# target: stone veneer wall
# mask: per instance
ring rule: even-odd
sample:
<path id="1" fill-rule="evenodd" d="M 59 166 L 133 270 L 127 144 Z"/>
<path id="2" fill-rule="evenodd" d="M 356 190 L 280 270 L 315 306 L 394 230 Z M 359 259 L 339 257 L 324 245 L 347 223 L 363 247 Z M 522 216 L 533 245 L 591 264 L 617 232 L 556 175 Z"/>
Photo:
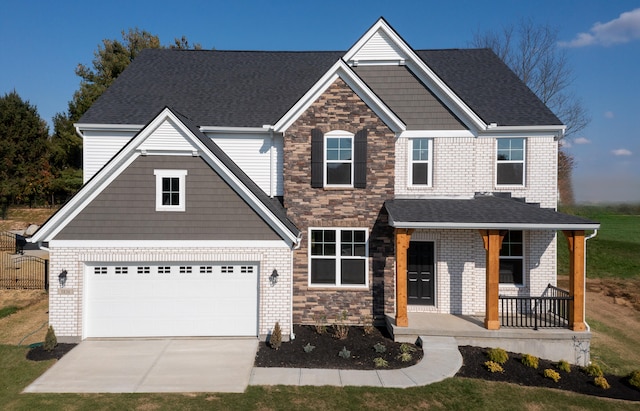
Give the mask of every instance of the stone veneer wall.
<path id="1" fill-rule="evenodd" d="M 284 138 L 284 199 L 289 217 L 303 233 L 301 247 L 294 251 L 293 315 L 295 323 L 313 324 L 316 317 L 325 316 L 329 322 L 343 311 L 347 311 L 349 324 L 361 323 L 364 318 L 373 316 L 380 320 L 385 312 L 394 312 L 394 260 L 393 229 L 388 226 L 388 217 L 383 207 L 384 201 L 394 197 L 395 135 L 376 115 L 341 79 L 337 79 L 292 125 L 286 132 Z M 369 287 L 365 289 L 347 288 L 309 287 L 308 282 L 308 227 L 365 227 L 369 229 Z M 311 131 L 315 127 L 326 133 L 333 130 L 345 130 L 354 134 L 365 127 L 368 131 L 367 154 L 367 183 L 364 189 L 311 188 Z"/>
<path id="2" fill-rule="evenodd" d="M 70 341 L 79 341 L 82 337 L 83 301 L 83 288 L 85 263 L 138 262 L 191 262 L 256 261 L 260 263 L 259 274 L 259 323 L 258 328 L 260 337 L 264 339 L 271 331 L 276 321 L 280 321 L 283 337 L 292 333 L 291 316 L 291 251 L 287 246 L 255 248 L 245 247 L 205 248 L 196 249 L 178 247 L 179 242 L 175 242 L 175 246 L 170 248 L 151 248 L 147 247 L 115 248 L 79 247 L 75 248 L 50 246 L 50 265 L 49 320 L 61 342 Z M 73 294 L 62 294 L 59 289 L 57 275 L 63 270 L 67 271 L 67 282 L 64 290 L 73 290 Z M 273 269 L 277 269 L 279 275 L 277 284 L 271 286 L 269 277 Z"/>

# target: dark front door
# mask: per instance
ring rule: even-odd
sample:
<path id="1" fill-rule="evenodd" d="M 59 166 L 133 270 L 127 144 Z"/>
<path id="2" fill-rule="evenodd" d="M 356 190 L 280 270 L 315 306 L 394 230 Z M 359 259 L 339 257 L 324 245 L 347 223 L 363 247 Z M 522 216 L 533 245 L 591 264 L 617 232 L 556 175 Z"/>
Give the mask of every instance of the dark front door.
<path id="1" fill-rule="evenodd" d="M 434 305 L 434 292 L 435 288 L 434 273 L 434 242 L 411 241 L 409 246 L 408 255 L 407 292 L 408 304 L 423 305 Z"/>

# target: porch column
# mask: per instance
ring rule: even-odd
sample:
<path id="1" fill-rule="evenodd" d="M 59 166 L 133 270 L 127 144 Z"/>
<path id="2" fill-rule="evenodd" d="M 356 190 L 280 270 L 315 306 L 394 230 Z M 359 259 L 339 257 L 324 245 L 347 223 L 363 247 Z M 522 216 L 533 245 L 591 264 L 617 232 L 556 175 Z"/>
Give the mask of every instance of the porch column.
<path id="1" fill-rule="evenodd" d="M 570 271 L 569 275 L 570 289 L 570 295 L 574 298 L 570 301 L 569 320 L 569 326 L 571 330 L 578 331 L 585 331 L 586 327 L 584 315 L 585 301 L 584 286 L 585 288 L 585 268 L 584 264 L 585 252 L 585 237 L 583 229 L 574 231 L 563 231 L 568 243 L 569 251 Z"/>
<path id="2" fill-rule="evenodd" d="M 396 326 L 403 327 L 408 327 L 407 304 L 407 253 L 410 243 L 411 235 L 414 230 L 412 229 L 395 229 L 395 236 L 396 264 L 396 319 L 395 317 Z"/>
<path id="3" fill-rule="evenodd" d="M 499 279 L 500 251 L 504 234 L 497 230 L 480 230 L 486 252 L 486 304 L 484 325 L 487 330 L 498 330 L 500 327 L 498 303 L 499 289 Z"/>

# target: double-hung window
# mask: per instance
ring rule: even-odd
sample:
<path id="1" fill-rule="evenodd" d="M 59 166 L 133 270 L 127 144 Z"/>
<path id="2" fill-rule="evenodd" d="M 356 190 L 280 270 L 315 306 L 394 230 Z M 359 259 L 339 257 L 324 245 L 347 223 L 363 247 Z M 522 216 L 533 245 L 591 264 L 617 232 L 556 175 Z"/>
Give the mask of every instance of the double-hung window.
<path id="1" fill-rule="evenodd" d="M 153 170 L 156 177 L 156 211 L 186 211 L 185 201 L 186 185 L 185 186 L 187 170 Z"/>
<path id="2" fill-rule="evenodd" d="M 336 131 L 338 132 L 330 132 L 325 135 L 325 186 L 353 186 L 353 135 L 346 132 Z"/>
<path id="3" fill-rule="evenodd" d="M 524 260 L 523 247 L 523 231 L 508 231 L 503 239 L 502 246 L 500 253 L 500 257 L 499 280 L 500 284 L 523 285 Z"/>
<path id="4" fill-rule="evenodd" d="M 368 252 L 368 231 L 364 229 L 342 228 L 311 228 L 309 232 L 310 237 L 309 252 L 309 284 L 313 286 L 339 286 L 355 287 L 368 285 L 368 264 L 367 260 Z"/>
<path id="5" fill-rule="evenodd" d="M 410 155 L 410 166 L 409 168 L 411 185 L 416 186 L 431 186 L 432 176 L 432 139 L 423 138 L 410 139 L 411 154 Z"/>
<path id="6" fill-rule="evenodd" d="M 525 183 L 525 146 L 526 142 L 524 138 L 499 138 L 497 141 L 497 152 L 496 181 L 497 185 L 523 186 Z"/>

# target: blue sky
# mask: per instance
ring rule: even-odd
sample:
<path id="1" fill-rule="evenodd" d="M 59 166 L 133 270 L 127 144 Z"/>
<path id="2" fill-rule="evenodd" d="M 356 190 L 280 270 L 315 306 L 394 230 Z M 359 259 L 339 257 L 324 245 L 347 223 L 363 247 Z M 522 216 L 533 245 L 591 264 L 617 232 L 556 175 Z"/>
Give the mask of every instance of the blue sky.
<path id="1" fill-rule="evenodd" d="M 0 0 L 0 95 L 15 90 L 37 108 L 42 118 L 49 122 L 57 112 L 64 112 L 80 80 L 73 72 L 78 63 L 90 65 L 95 51 L 102 39 L 120 39 L 121 30 L 137 27 L 158 35 L 164 45 L 183 35 L 206 48 L 227 50 L 347 50 L 382 15 L 414 49 L 467 48 L 474 33 L 499 28 L 505 24 L 516 23 L 523 17 L 558 28 L 560 44 L 567 52 L 575 78 L 571 88 L 582 100 L 592 119 L 590 125 L 569 142 L 569 152 L 575 156 L 574 187 L 578 202 L 640 202 L 640 12 L 640 1 L 564 0 L 508 1 L 407 1 L 401 0 L 325 1 L 232 1 L 158 0 L 66 1 Z"/>

